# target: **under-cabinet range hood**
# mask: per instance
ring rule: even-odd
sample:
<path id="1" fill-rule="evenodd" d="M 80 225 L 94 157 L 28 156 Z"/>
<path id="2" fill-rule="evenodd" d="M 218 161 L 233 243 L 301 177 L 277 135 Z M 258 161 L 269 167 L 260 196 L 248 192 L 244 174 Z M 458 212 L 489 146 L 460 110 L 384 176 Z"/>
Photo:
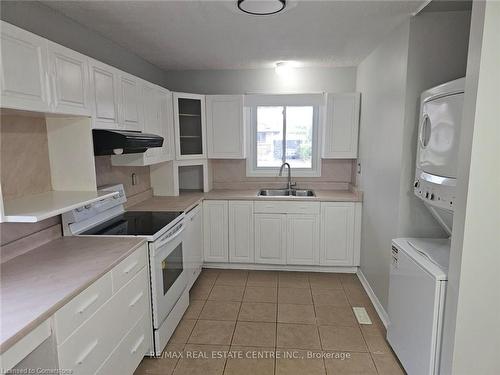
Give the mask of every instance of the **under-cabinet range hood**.
<path id="1" fill-rule="evenodd" d="M 162 147 L 164 139 L 161 136 L 134 131 L 98 129 L 93 129 L 94 156 L 109 155 L 114 155 L 136 153 L 143 153 L 149 148 Z"/>

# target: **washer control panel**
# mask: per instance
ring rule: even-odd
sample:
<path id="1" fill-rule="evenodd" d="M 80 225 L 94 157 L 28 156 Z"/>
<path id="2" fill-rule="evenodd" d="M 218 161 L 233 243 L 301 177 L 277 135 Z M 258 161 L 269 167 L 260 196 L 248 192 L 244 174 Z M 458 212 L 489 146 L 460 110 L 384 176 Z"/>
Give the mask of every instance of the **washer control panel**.
<path id="1" fill-rule="evenodd" d="M 437 207 L 453 211 L 455 202 L 455 187 L 438 184 L 420 178 L 416 178 L 414 182 L 414 194 L 421 199 L 430 204 Z"/>

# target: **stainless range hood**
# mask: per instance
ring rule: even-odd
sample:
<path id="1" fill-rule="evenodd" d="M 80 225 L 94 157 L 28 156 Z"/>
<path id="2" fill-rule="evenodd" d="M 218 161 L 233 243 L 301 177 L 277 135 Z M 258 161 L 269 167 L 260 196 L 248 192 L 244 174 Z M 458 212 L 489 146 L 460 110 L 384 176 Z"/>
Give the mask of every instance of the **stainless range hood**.
<path id="1" fill-rule="evenodd" d="M 114 155 L 136 153 L 143 153 L 149 148 L 162 147 L 164 139 L 160 136 L 152 134 L 144 133 L 137 131 L 132 131 L 105 129 L 93 129 L 94 156 L 109 155 Z"/>

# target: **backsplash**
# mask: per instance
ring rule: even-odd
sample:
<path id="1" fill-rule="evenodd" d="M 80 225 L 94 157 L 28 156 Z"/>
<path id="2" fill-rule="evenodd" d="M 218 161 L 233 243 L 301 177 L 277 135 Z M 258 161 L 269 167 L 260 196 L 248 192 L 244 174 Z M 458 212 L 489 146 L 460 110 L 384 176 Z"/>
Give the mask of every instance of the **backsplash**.
<path id="1" fill-rule="evenodd" d="M 142 193 L 151 189 L 150 170 L 149 166 L 139 167 L 131 167 L 113 166 L 111 163 L 111 156 L 95 156 L 95 165 L 97 185 L 99 186 L 111 184 L 116 184 L 120 183 L 124 185 L 126 196 L 129 197 Z M 132 185 L 132 174 L 136 173 L 137 183 L 136 185 Z"/>
<path id="2" fill-rule="evenodd" d="M 246 177 L 246 160 L 227 160 L 219 159 L 217 160 L 212 160 L 213 186 L 214 189 L 256 189 L 264 187 L 283 187 L 286 181 L 286 177 Z M 292 172 L 292 179 L 297 182 L 298 187 L 321 190 L 342 190 L 349 189 L 353 181 L 353 172 L 355 169 L 355 160 L 347 159 L 323 159 L 321 167 L 321 177 L 294 177 Z"/>
<path id="3" fill-rule="evenodd" d="M 0 123 L 0 137 L 1 141 L 0 154 L 0 165 L 2 192 L 4 198 L 14 198 L 29 194 L 41 193 L 52 190 L 46 124 L 44 118 L 13 115 L 2 115 Z"/>

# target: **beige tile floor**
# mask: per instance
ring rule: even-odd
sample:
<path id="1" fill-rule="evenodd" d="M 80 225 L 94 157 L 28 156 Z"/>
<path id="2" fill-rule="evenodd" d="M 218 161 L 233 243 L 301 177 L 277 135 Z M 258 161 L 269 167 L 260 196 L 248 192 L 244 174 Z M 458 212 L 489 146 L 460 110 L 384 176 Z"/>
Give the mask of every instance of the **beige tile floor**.
<path id="1" fill-rule="evenodd" d="M 163 358 L 144 358 L 135 375 L 226 374 L 239 375 L 248 374 L 269 375 L 322 374 L 379 374 L 388 375 L 404 373 L 385 339 L 385 330 L 357 277 L 349 274 L 228 270 L 205 269 L 190 292 L 190 305 L 165 350 Z M 372 319 L 373 325 L 359 325 L 352 312 L 352 306 L 364 306 Z"/>

